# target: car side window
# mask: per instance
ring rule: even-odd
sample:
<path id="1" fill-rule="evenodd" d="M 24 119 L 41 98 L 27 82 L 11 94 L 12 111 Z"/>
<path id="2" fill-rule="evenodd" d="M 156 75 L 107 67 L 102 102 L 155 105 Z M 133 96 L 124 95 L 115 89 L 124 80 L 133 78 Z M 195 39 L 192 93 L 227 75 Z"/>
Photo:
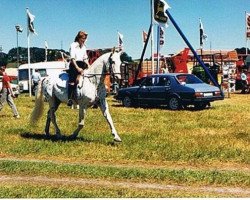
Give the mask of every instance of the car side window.
<path id="1" fill-rule="evenodd" d="M 142 85 L 148 86 L 152 86 L 153 84 L 152 78 L 147 78 L 144 82 L 144 84 Z"/>
<path id="2" fill-rule="evenodd" d="M 158 81 L 156 85 L 157 86 L 170 86 L 170 79 L 167 77 L 159 77 Z"/>

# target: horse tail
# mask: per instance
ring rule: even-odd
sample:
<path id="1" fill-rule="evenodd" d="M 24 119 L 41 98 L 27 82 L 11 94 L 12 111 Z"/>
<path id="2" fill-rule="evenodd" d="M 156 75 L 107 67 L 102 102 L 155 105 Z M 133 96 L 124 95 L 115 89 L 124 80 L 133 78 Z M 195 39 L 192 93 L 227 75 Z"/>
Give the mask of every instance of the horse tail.
<path id="1" fill-rule="evenodd" d="M 30 122 L 31 126 L 32 124 L 36 124 L 41 117 L 42 117 L 44 108 L 44 104 L 43 89 L 43 81 L 45 80 L 42 80 L 39 84 L 37 90 L 35 101 L 35 105 L 31 114 L 30 118 Z"/>

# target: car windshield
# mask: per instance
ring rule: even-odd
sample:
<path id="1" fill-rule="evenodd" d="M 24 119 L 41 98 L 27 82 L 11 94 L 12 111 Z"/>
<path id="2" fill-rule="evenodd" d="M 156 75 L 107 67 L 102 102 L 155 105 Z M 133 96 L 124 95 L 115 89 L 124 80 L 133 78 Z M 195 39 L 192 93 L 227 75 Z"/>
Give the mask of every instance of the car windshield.
<path id="1" fill-rule="evenodd" d="M 189 74 L 184 74 L 186 75 L 177 75 L 176 77 L 180 84 L 195 84 L 202 83 L 204 82 L 197 77 L 193 75 Z"/>

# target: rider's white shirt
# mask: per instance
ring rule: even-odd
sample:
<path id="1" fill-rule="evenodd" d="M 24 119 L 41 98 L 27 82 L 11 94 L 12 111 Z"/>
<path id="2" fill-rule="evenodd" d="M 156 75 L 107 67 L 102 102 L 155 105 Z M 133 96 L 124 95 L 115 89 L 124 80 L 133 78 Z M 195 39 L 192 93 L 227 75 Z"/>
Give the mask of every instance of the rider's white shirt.
<path id="1" fill-rule="evenodd" d="M 81 48 L 78 42 L 73 42 L 70 47 L 70 53 L 71 59 L 75 59 L 77 61 L 82 61 L 88 58 L 87 52 L 86 50 L 86 46 L 84 45 L 83 44 Z"/>

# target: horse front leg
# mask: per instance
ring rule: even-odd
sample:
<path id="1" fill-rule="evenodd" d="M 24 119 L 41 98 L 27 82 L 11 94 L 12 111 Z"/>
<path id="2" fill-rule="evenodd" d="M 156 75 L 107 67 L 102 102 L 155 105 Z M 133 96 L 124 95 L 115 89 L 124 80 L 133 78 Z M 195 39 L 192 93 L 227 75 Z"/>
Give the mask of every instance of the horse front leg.
<path id="1" fill-rule="evenodd" d="M 85 107 L 82 105 L 80 105 L 79 110 L 79 117 L 78 126 L 77 128 L 70 137 L 70 138 L 75 139 L 78 135 L 80 131 L 84 126 L 84 120 L 86 112 L 86 107 Z"/>
<path id="2" fill-rule="evenodd" d="M 105 100 L 107 99 L 100 99 L 100 108 L 103 114 L 103 115 L 107 121 L 110 127 L 112 135 L 114 136 L 114 141 L 120 142 L 122 141 L 117 132 L 114 126 L 113 121 L 110 114 L 107 101 Z"/>

